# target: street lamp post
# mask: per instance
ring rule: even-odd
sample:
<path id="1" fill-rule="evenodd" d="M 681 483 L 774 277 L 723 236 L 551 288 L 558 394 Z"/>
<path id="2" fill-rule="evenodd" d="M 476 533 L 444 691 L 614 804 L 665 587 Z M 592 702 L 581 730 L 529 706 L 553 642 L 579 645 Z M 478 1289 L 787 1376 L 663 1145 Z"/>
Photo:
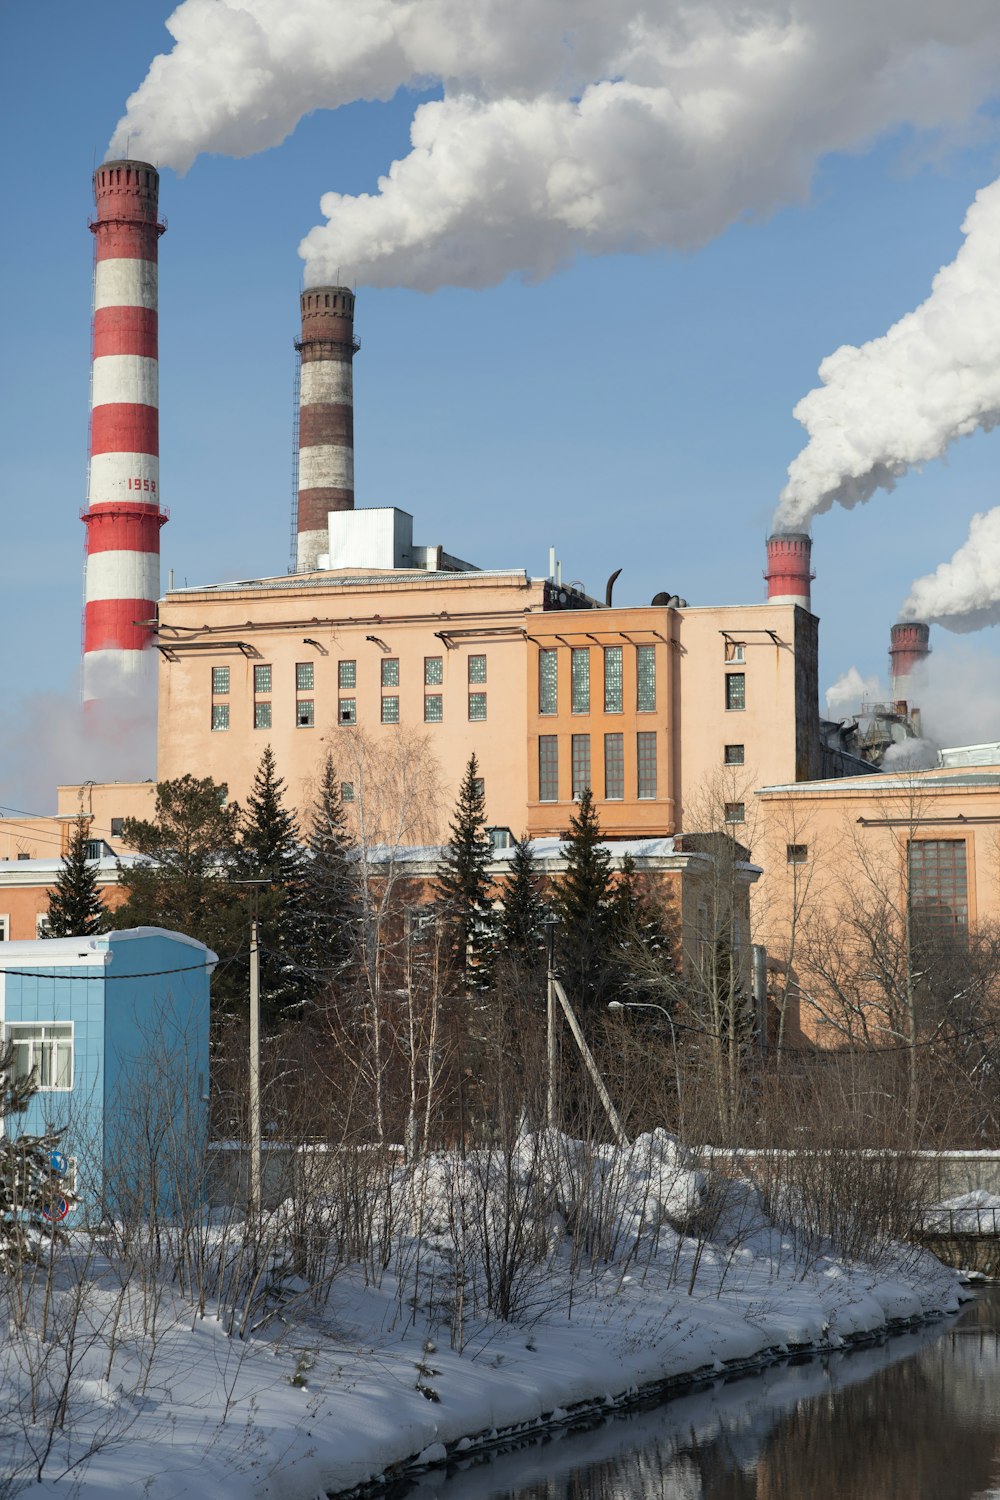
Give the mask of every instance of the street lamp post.
<path id="1" fill-rule="evenodd" d="M 666 1017 L 671 1033 L 675 1070 L 675 1084 L 676 1085 L 679 1112 L 682 1106 L 681 1083 L 676 1031 L 674 1020 L 666 1008 L 658 1004 L 650 1002 L 622 1002 L 613 1000 L 608 1003 L 607 1009 L 616 1012 L 637 1009 L 649 1009 L 657 1011 Z"/>

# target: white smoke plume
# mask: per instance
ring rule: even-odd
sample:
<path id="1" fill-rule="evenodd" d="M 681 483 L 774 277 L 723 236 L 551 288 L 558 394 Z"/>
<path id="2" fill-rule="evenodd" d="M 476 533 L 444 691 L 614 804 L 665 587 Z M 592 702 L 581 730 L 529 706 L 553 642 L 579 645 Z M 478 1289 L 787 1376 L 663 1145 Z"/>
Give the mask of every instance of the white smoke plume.
<path id="1" fill-rule="evenodd" d="M 972 516 L 967 539 L 948 562 L 940 564 L 934 572 L 915 581 L 901 611 L 901 619 L 934 622 L 954 632 L 965 633 L 1000 623 L 1000 507 Z"/>
<path id="2" fill-rule="evenodd" d="M 832 720 L 842 720 L 856 715 L 860 712 L 862 704 L 885 701 L 887 697 L 877 676 L 862 677 L 856 666 L 851 666 L 825 693 L 827 716 Z"/>
<path id="3" fill-rule="evenodd" d="M 379 286 L 492 285 L 513 271 L 542 277 L 574 255 L 699 246 L 738 219 L 805 196 L 818 157 L 863 144 L 885 129 L 907 123 L 922 131 L 961 129 L 995 88 L 1000 56 L 1000 9 L 993 0 L 687 0 L 545 0 L 229 0 L 184 0 L 167 20 L 174 50 L 155 58 L 116 130 L 110 148 L 185 171 L 202 151 L 244 156 L 281 143 L 306 113 L 362 99 L 389 99 L 401 88 L 440 90 L 444 98 L 419 104 L 412 120 L 410 153 L 392 164 L 372 194 L 326 193 L 320 204 L 328 222 L 311 230 L 300 247 L 311 285 L 339 277 Z"/>
<path id="4" fill-rule="evenodd" d="M 965 240 L 954 261 L 937 272 L 929 298 L 878 338 L 859 347 L 843 346 L 823 361 L 818 371 L 823 385 L 808 393 L 793 410 L 809 435 L 809 443 L 793 461 L 774 519 L 775 530 L 800 530 L 835 503 L 850 508 L 869 499 L 878 488 L 890 490 L 911 467 L 940 457 L 956 438 L 993 427 L 1000 416 L 1000 187 L 1000 180 L 979 191 L 964 220 Z"/>

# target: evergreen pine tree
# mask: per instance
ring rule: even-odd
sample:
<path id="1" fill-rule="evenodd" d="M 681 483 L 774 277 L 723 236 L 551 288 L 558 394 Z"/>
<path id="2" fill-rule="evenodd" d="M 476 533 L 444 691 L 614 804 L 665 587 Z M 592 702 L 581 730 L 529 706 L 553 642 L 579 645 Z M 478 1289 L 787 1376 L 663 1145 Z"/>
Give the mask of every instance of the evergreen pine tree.
<path id="1" fill-rule="evenodd" d="M 306 981 L 317 991 L 325 989 L 348 970 L 356 950 L 359 909 L 357 894 L 357 867 L 353 845 L 347 833 L 345 812 L 332 756 L 327 754 L 310 814 L 307 842 L 308 855 L 303 868 L 299 921 L 303 949 L 301 964 L 306 973 Z"/>
<path id="2" fill-rule="evenodd" d="M 540 877 L 527 833 L 520 840 L 516 840 L 509 873 L 504 882 L 501 894 L 501 905 L 497 923 L 498 951 L 517 973 L 531 981 L 546 968 L 546 935 L 545 920 L 550 910 L 542 895 Z"/>
<path id="3" fill-rule="evenodd" d="M 590 788 L 582 793 L 577 813 L 572 817 L 563 847 L 568 868 L 557 883 L 553 903 L 560 924 L 557 937 L 559 970 L 570 999 L 583 1004 L 597 1004 L 603 999 L 609 984 L 613 902 L 611 857 L 605 846 Z"/>
<path id="4" fill-rule="evenodd" d="M 243 815 L 236 861 L 236 879 L 269 882 L 260 888 L 256 898 L 261 948 L 260 992 L 263 1023 L 270 1028 L 289 1010 L 303 1003 L 307 987 L 299 964 L 306 957 L 301 918 L 306 861 L 295 816 L 284 805 L 285 782 L 277 773 L 274 752 L 269 744 L 262 753 Z"/>
<path id="5" fill-rule="evenodd" d="M 622 862 L 618 879 L 611 896 L 609 916 L 612 973 L 610 979 L 616 994 L 620 999 L 647 1000 L 662 1004 L 662 979 L 675 973 L 672 942 L 661 909 L 644 890 L 632 856 L 627 854 Z"/>
<path id="6" fill-rule="evenodd" d="M 248 947 L 250 898 L 245 890 L 232 884 L 237 848 L 239 807 L 227 801 L 227 787 L 210 779 L 188 775 L 159 783 L 153 820 L 125 819 L 123 838 L 144 859 L 119 863 L 118 882 L 126 900 L 109 915 L 109 924 L 118 929 L 147 925 L 169 928 L 195 937 L 226 960 Z M 232 962 L 220 965 L 213 980 L 213 1003 L 231 1003 L 246 1010 L 247 966 Z"/>
<path id="7" fill-rule="evenodd" d="M 495 927 L 490 878 L 487 872 L 491 851 L 486 832 L 485 802 L 480 780 L 477 758 L 473 752 L 466 767 L 450 827 L 451 836 L 445 850 L 437 882 L 437 909 L 449 930 L 449 944 L 455 971 L 463 988 L 481 990 L 488 988 L 493 968 Z"/>
<path id="8" fill-rule="evenodd" d="M 16 1075 L 14 1064 L 15 1046 L 9 1044 L 0 1051 L 0 1117 L 4 1122 L 4 1130 L 0 1137 L 0 1274 L 7 1273 L 36 1258 L 36 1234 L 44 1226 L 49 1235 L 53 1234 L 52 1224 L 45 1212 L 59 1197 L 74 1201 L 52 1170 L 52 1157 L 60 1143 L 61 1136 L 57 1131 L 40 1136 L 16 1132 L 16 1117 L 24 1114 L 38 1087 L 33 1076 Z"/>
<path id="9" fill-rule="evenodd" d="M 108 914 L 98 893 L 96 864 L 87 857 L 87 820 L 81 816 L 76 820 L 71 838 L 63 857 L 59 875 L 49 900 L 47 937 L 89 936 L 104 930 L 108 924 Z"/>

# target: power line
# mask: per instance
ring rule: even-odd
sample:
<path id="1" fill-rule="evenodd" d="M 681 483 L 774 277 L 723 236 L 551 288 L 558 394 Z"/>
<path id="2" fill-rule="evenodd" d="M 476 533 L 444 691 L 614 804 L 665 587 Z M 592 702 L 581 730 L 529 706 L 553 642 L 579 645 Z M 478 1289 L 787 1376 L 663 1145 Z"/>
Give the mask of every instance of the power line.
<path id="1" fill-rule="evenodd" d="M 212 966 L 207 960 L 197 964 L 153 971 L 145 971 L 132 974 L 109 975 L 101 970 L 85 973 L 58 973 L 51 968 L 31 970 L 8 968 L 0 964 L 0 974 L 36 978 L 72 980 L 84 979 L 102 980 L 106 982 L 118 982 L 147 977 L 160 977 L 179 973 L 203 970 Z M 242 950 L 223 959 L 219 959 L 214 966 L 219 969 L 224 968 L 237 959 L 245 956 Z"/>

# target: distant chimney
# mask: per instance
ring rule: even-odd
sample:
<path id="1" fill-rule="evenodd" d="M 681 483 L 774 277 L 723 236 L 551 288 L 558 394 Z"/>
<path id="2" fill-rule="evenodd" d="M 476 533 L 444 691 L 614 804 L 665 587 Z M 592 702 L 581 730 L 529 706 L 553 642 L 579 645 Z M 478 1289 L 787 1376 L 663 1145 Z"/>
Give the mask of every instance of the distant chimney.
<path id="1" fill-rule="evenodd" d="M 924 662 L 930 653 L 929 638 L 929 624 L 920 622 L 896 623 L 891 629 L 889 659 L 893 698 L 906 700 L 908 696 L 908 681 L 917 666 Z"/>
<path id="2" fill-rule="evenodd" d="M 301 338 L 296 344 L 301 356 L 299 424 L 299 456 L 296 570 L 315 570 L 320 555 L 328 551 L 327 513 L 354 509 L 353 414 L 352 360 L 358 346 L 353 330 L 355 294 L 344 286 L 312 288 L 301 294 Z"/>
<path id="3" fill-rule="evenodd" d="M 811 537 L 804 533 L 773 534 L 767 541 L 767 570 L 764 576 L 768 585 L 768 602 L 784 604 L 793 603 L 811 611 L 811 580 L 815 576 L 811 571 Z"/>

